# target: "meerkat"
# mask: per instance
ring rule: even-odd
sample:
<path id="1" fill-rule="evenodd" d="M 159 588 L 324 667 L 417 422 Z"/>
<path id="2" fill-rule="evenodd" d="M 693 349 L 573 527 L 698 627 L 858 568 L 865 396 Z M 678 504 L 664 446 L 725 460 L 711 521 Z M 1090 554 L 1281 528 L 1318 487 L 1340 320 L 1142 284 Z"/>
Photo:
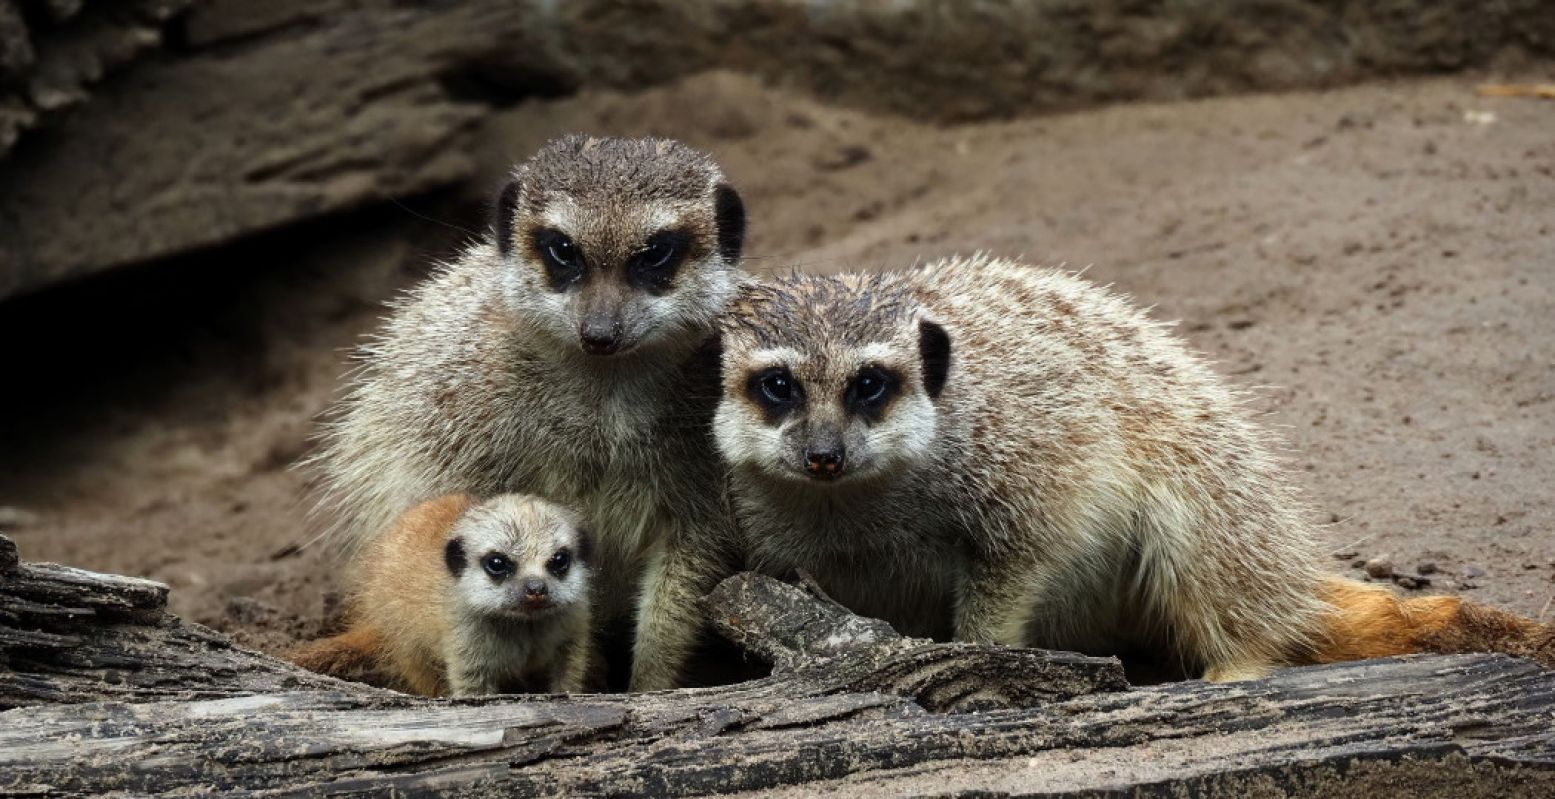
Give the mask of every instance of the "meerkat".
<path id="1" fill-rule="evenodd" d="M 730 467 L 729 490 L 751 567 L 780 577 L 802 568 L 843 605 L 916 636 L 1076 650 L 1096 654 L 1154 653 L 1180 675 L 1226 680 L 1260 677 L 1276 666 L 1445 644 L 1441 631 L 1381 640 L 1384 629 L 1403 622 L 1452 627 L 1457 608 L 1414 605 L 1323 573 L 1305 510 L 1282 473 L 1272 436 L 1253 421 L 1241 397 L 1168 331 L 1117 295 L 1063 272 L 984 257 L 946 259 L 914 272 L 826 277 L 797 275 L 751 286 L 723 322 L 723 397 L 713 425 L 719 451 Z"/>
<path id="2" fill-rule="evenodd" d="M 408 510 L 385 532 L 362 550 L 349 611 L 349 628 L 343 634 L 311 644 L 294 654 L 293 661 L 313 670 L 345 677 L 368 671 L 386 678 L 394 687 L 421 695 L 462 697 L 497 693 L 582 691 L 589 663 L 589 539 L 573 512 L 536 498 L 509 493 L 478 503 L 466 494 L 431 499 Z"/>
<path id="3" fill-rule="evenodd" d="M 358 352 L 360 369 L 322 434 L 320 452 L 311 462 L 322 480 L 321 512 L 338 520 L 339 539 L 358 547 L 405 507 L 438 494 L 524 492 L 580 509 L 598 533 L 596 611 L 605 628 L 636 625 L 631 688 L 670 688 L 700 628 L 698 601 L 718 572 L 700 568 L 729 537 L 730 521 L 716 486 L 722 475 L 708 428 L 717 397 L 716 319 L 732 301 L 744 279 L 738 267 L 745 229 L 744 205 L 711 158 L 674 140 L 569 137 L 550 142 L 516 168 L 497 199 L 492 230 L 397 303 L 380 334 Z"/>

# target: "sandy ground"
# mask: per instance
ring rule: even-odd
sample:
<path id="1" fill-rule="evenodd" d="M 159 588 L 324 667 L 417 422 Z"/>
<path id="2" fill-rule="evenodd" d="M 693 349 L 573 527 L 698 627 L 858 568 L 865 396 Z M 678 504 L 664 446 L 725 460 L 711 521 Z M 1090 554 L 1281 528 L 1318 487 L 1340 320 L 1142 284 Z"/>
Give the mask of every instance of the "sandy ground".
<path id="1" fill-rule="evenodd" d="M 1555 102 L 1477 99 L 1471 78 L 1373 85 L 1340 91 L 1119 107 L 1061 116 L 943 128 L 824 106 L 729 75 L 707 75 L 637 95 L 599 93 L 519 106 L 497 117 L 481 134 L 479 150 L 495 185 L 503 166 L 561 131 L 674 135 L 715 153 L 745 195 L 752 215 L 751 264 L 755 269 L 900 267 L 943 254 L 981 250 L 1088 269 L 1089 278 L 1118 285 L 1179 327 L 1233 382 L 1260 387 L 1260 402 L 1291 443 L 1292 477 L 1306 489 L 1337 569 L 1358 575 L 1351 560 L 1387 554 L 1403 570 L 1434 563 L 1433 590 L 1456 591 L 1549 620 L 1555 589 L 1555 142 Z M 341 576 L 326 547 L 311 544 L 304 477 L 288 467 L 307 450 L 312 421 L 336 393 L 346 348 L 376 324 L 381 304 L 481 222 L 482 185 L 367 211 L 0 307 L 5 412 L 0 420 L 0 528 L 16 538 L 25 557 L 156 578 L 171 584 L 174 611 L 272 651 L 319 630 Z"/>

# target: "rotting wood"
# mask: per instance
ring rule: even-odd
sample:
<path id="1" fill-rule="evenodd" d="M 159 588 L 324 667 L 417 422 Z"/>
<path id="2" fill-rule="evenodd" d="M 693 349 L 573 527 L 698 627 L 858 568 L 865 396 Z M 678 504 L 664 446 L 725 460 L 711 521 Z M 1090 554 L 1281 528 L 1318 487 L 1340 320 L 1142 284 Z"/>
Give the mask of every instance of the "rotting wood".
<path id="1" fill-rule="evenodd" d="M 1555 793 L 1555 675 L 1526 661 L 1499 656 L 1417 657 L 1283 671 L 1264 681 L 1226 685 L 1186 682 L 1127 691 L 1115 661 L 1060 653 L 915 641 L 791 586 L 751 574 L 729 578 L 708 600 L 716 629 L 774 665 L 773 676 L 739 685 L 637 695 L 426 700 L 307 675 L 164 614 L 164 588 L 142 581 L 14 562 L 14 546 L 0 537 L 0 619 L 5 631 L 3 686 L 22 679 L 66 679 L 60 691 L 26 695 L 26 705 L 0 713 L 0 793 L 59 795 L 111 791 L 158 795 L 213 789 L 238 795 L 415 793 L 557 795 L 637 793 L 682 796 L 749 791 L 1089 795 L 1100 793 L 1370 797 L 1405 790 L 1417 796 L 1537 796 Z M 153 656 L 143 635 L 183 644 L 200 640 L 232 670 L 231 676 L 204 674 L 191 660 Z M 119 685 L 91 683 L 99 673 L 81 664 L 106 652 L 118 657 Z M 135 669 L 158 675 L 149 689 Z"/>

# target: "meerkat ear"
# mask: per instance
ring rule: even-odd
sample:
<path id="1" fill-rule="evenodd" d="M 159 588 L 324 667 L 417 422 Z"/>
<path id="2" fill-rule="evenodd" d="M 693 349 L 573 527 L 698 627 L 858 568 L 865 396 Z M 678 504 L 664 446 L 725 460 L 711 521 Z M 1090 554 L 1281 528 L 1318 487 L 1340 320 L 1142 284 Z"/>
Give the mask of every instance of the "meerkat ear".
<path id="1" fill-rule="evenodd" d="M 511 254 L 513 247 L 514 230 L 513 226 L 521 184 L 519 178 L 514 177 L 503 188 L 496 199 L 494 211 L 494 233 L 500 254 L 505 257 Z"/>
<path id="2" fill-rule="evenodd" d="M 951 341 L 945 329 L 937 323 L 928 319 L 919 319 L 919 342 L 924 388 L 931 399 L 937 399 L 945 387 L 951 362 Z"/>
<path id="3" fill-rule="evenodd" d="M 577 530 L 577 543 L 574 555 L 580 562 L 590 563 L 593 554 L 594 542 L 594 533 L 589 527 L 579 526 Z"/>
<path id="4" fill-rule="evenodd" d="M 466 565 L 466 555 L 462 538 L 454 537 L 447 542 L 444 552 L 445 563 L 450 573 L 456 577 L 460 575 Z"/>
<path id="5" fill-rule="evenodd" d="M 737 263 L 742 253 L 746 227 L 746 215 L 743 200 L 735 189 L 727 183 L 719 183 L 714 190 L 715 220 L 716 220 L 718 249 L 725 260 L 731 264 Z"/>

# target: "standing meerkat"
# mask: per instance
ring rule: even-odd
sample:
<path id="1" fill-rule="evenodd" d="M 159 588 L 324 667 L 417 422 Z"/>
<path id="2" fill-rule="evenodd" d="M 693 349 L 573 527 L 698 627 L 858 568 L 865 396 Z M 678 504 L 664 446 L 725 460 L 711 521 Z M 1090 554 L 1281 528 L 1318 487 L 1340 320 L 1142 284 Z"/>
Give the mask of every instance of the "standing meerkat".
<path id="1" fill-rule="evenodd" d="M 697 571 L 728 538 L 729 521 L 716 487 L 721 475 L 708 427 L 717 398 L 716 318 L 734 298 L 743 279 L 737 267 L 746 226 L 742 201 L 709 157 L 673 140 L 569 137 L 550 142 L 515 170 L 497 202 L 493 230 L 397 303 L 381 334 L 359 351 L 360 370 L 322 437 L 323 445 L 314 463 L 322 475 L 324 513 L 337 517 L 348 541 L 365 542 L 400 510 L 430 496 L 459 492 L 487 495 L 516 490 L 581 509 L 597 532 L 597 614 L 618 624 L 637 618 L 632 688 L 671 688 L 701 624 L 697 601 L 717 572 Z"/>
<path id="2" fill-rule="evenodd" d="M 718 448 L 731 468 L 730 489 L 751 567 L 781 576 L 802 567 L 843 605 L 919 636 L 1069 649 L 1100 654 L 1151 653 L 1187 674 L 1222 680 L 1259 677 L 1278 665 L 1409 651 L 1496 648 L 1555 662 L 1555 638 L 1537 624 L 1482 607 L 1478 628 L 1453 598 L 1400 600 L 1386 591 L 1330 577 L 1319 568 L 1313 531 L 1273 455 L 1277 443 L 1251 420 L 1241 398 L 1167 330 L 1119 297 L 1069 274 L 978 256 L 940 262 L 910 273 L 791 277 L 752 287 L 724 323 L 724 397 L 714 421 Z"/>
<path id="3" fill-rule="evenodd" d="M 478 504 L 467 495 L 449 495 L 416 505 L 361 551 L 346 633 L 303 647 L 291 659 L 307 668 L 346 677 L 367 670 L 386 677 L 396 688 L 427 696 L 470 696 L 496 693 L 581 691 L 589 664 L 589 539 L 572 512 L 533 497 L 505 494 Z"/>

